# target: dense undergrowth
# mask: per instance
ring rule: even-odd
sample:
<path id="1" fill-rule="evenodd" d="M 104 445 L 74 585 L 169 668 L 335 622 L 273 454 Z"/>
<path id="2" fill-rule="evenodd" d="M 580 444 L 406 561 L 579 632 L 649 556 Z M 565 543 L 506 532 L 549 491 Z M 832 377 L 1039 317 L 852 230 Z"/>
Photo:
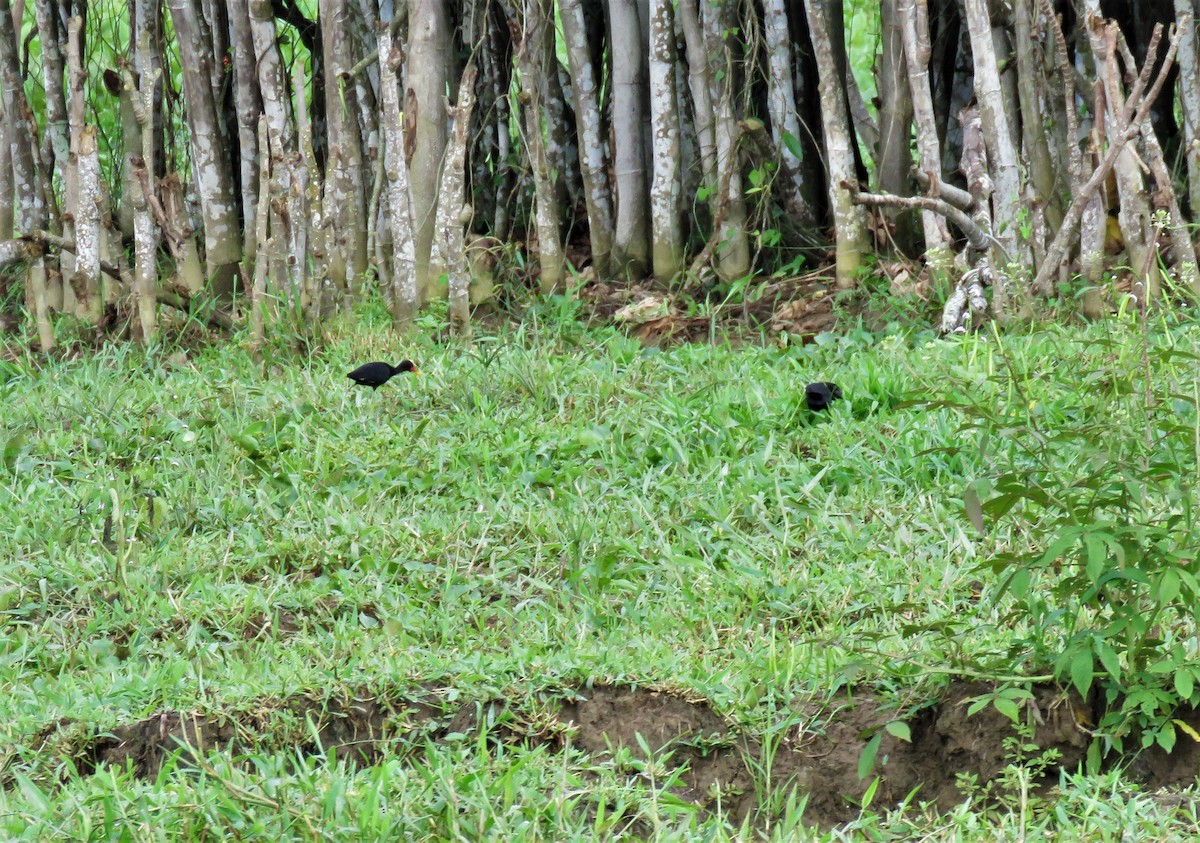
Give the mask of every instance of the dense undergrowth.
<path id="1" fill-rule="evenodd" d="M 418 339 L 401 346 L 373 312 L 302 357 L 274 356 L 264 370 L 237 346 L 142 351 L 120 344 L 53 362 L 17 355 L 0 366 L 0 518 L 0 827 L 5 837 L 162 839 L 173 837 L 567 839 L 650 833 L 696 839 L 795 834 L 804 802 L 784 786 L 739 827 L 672 794 L 670 771 L 651 762 L 552 751 L 545 742 L 500 746 L 469 734 L 435 744 L 405 733 L 370 767 L 281 749 L 231 758 L 218 752 L 186 773 L 167 763 L 155 777 L 87 762 L 85 747 L 98 733 L 170 710 L 252 721 L 270 746 L 294 747 L 312 725 L 282 710 L 298 694 L 325 701 L 368 689 L 382 696 L 423 691 L 444 702 L 507 699 L 536 733 L 548 701 L 590 684 L 651 686 L 701 700 L 749 734 L 767 736 L 786 713 L 851 685 L 876 687 L 903 718 L 956 674 L 997 680 L 996 706 L 1023 718 L 1023 676 L 1041 675 L 1113 703 L 1094 750 L 1196 737 L 1170 726 L 1176 705 L 1194 699 L 1195 525 L 1197 331 L 1189 325 L 1154 325 L 1145 336 L 1124 323 L 944 339 L 921 333 L 823 335 L 807 346 L 701 344 L 648 349 L 614 331 L 557 319 L 479 336 L 473 348 Z M 1196 833 L 1195 803 L 1142 795 L 1116 771 L 1066 776 L 1053 794 L 929 810 L 868 804 L 854 826 L 814 835 L 990 839 L 1043 832 L 1088 839 L 1146 828 L 1184 840 Z M 415 357 L 425 373 L 372 391 L 352 389 L 343 374 L 359 362 Z M 803 385 L 812 380 L 836 380 L 847 397 L 819 418 L 804 409 Z M 1122 707 L 1131 692 L 1154 693 L 1151 702 Z"/>

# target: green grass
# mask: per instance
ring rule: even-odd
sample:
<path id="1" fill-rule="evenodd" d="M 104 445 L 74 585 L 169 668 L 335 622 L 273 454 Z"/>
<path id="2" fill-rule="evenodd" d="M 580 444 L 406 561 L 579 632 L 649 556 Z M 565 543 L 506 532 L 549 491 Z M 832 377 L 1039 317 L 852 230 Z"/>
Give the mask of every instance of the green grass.
<path id="1" fill-rule="evenodd" d="M 850 683 L 873 683 L 898 700 L 933 694 L 951 670 L 1004 674 L 1041 670 L 1006 653 L 1018 633 L 976 591 L 991 543 L 1035 538 L 978 539 L 962 511 L 963 489 L 990 469 L 955 409 L 905 405 L 905 397 L 978 401 L 1035 414 L 1051 429 L 1103 405 L 1103 391 L 1080 387 L 1083 372 L 1109 370 L 1115 380 L 1137 377 L 1138 337 L 1118 326 L 1115 345 L 1057 328 L 1003 340 L 1021 384 L 1006 383 L 994 338 L 850 334 L 801 348 L 694 346 L 654 351 L 615 333 L 567 323 L 480 337 L 474 350 L 417 340 L 402 347 L 381 330 L 341 328 L 313 358 L 277 362 L 268 379 L 236 345 L 198 351 L 188 360 L 116 346 L 68 362 L 6 364 L 0 371 L 0 625 L 0 834 L 7 839 L 423 838 L 564 840 L 653 833 L 663 838 L 722 839 L 755 833 L 671 798 L 659 774 L 535 743 L 499 744 L 470 733 L 457 742 L 402 741 L 377 764 L 361 768 L 295 752 L 310 727 L 282 709 L 299 694 L 323 701 L 365 689 L 386 698 L 427 691 L 446 704 L 505 698 L 536 725 L 547 701 L 588 682 L 649 685 L 704 699 L 743 730 L 761 736 L 796 703 Z M 1024 828 L 1090 840 L 1138 826 L 1186 840 L 1196 829 L 1194 808 L 1168 806 L 1115 781 L 1075 778 L 1038 810 L 871 811 L 835 837 L 998 839 Z M 167 710 L 252 721 L 265 749 L 139 780 L 127 769 L 75 770 L 63 760 L 94 734 Z M 415 357 L 425 375 L 399 378 L 376 392 L 351 388 L 343 374 L 361 361 Z M 849 397 L 815 425 L 803 408 L 803 384 L 828 378 L 840 382 Z M 801 807 L 782 798 L 762 833 L 790 839 Z M 1155 373 L 1186 393 L 1195 389 L 1195 370 L 1183 362 Z M 1160 329 L 1152 341 L 1196 349 L 1194 331 Z"/>

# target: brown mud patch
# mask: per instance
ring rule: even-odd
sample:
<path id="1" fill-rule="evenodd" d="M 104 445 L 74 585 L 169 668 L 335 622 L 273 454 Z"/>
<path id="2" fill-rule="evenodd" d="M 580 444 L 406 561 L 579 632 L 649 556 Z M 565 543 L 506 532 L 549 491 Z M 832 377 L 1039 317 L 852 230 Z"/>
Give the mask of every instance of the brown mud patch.
<path id="1" fill-rule="evenodd" d="M 293 750 L 370 766 L 389 756 L 419 761 L 423 741 L 459 740 L 484 730 L 491 741 L 583 750 L 595 760 L 652 757 L 664 769 L 675 772 L 672 793 L 707 812 L 721 805 L 733 822 L 767 823 L 781 793 L 807 797 L 806 821 L 827 827 L 855 819 L 867 789 L 878 776 L 873 807 L 897 806 L 912 794 L 945 810 L 963 799 L 959 778 L 970 775 L 980 788 L 996 781 L 1013 757 L 1009 741 L 1018 736 L 1010 720 L 990 706 L 968 716 L 970 700 L 993 690 L 983 682 L 957 682 L 949 686 L 938 701 L 905 716 L 912 742 L 895 737 L 883 728 L 903 714 L 869 691 L 851 691 L 827 702 L 806 701 L 766 737 L 740 731 L 702 699 L 651 687 L 585 686 L 548 701 L 540 712 L 521 711 L 503 698 L 448 705 L 440 689 L 426 688 L 411 696 L 378 696 L 365 691 L 327 699 L 299 696 L 220 716 L 166 712 L 98 734 L 80 736 L 78 725 L 62 721 L 49 725 L 33 742 L 40 754 L 67 755 L 80 773 L 89 774 L 103 765 L 132 765 L 139 777 L 155 779 L 168 762 L 185 768 L 200 764 L 205 753 L 271 752 Z M 1057 759 L 1040 773 L 1039 788 L 1048 789 L 1058 782 L 1059 769 L 1077 770 L 1085 755 L 1092 712 L 1080 701 L 1044 685 L 1024 712 L 1033 726 L 1034 757 L 1053 750 Z M 1157 749 L 1141 754 L 1128 768 L 1129 777 L 1151 788 L 1191 784 L 1200 768 L 1200 745 L 1182 738 L 1174 754 Z M 874 769 L 863 779 L 857 774 L 861 753 L 875 735 L 882 735 Z M 1200 729 L 1200 711 L 1179 713 L 1178 718 Z M 767 781 L 774 793 L 763 793 Z"/>

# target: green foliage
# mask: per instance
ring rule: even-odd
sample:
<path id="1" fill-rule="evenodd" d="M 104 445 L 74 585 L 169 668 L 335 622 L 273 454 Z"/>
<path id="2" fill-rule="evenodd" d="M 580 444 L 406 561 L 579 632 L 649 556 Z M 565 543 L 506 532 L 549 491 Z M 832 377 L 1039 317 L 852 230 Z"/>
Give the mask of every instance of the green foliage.
<path id="1" fill-rule="evenodd" d="M 697 345 L 658 350 L 580 323 L 577 301 L 565 296 L 540 303 L 515 330 L 481 331 L 473 347 L 393 336 L 377 307 L 301 349 L 286 341 L 263 363 L 236 345 L 191 350 L 112 346 L 64 360 L 14 359 L 0 374 L 0 625 L 0 835 L 7 839 L 107 839 L 135 826 L 144 840 L 231 836 L 277 839 L 611 839 L 622 835 L 674 839 L 1016 839 L 1016 812 L 921 807 L 918 793 L 891 809 L 877 786 L 847 829 L 804 831 L 804 778 L 784 778 L 770 763 L 810 723 L 796 703 L 847 685 L 879 685 L 899 695 L 927 694 L 946 670 L 1032 667 L 1033 619 L 1014 615 L 1011 591 L 998 608 L 977 598 L 980 575 L 971 563 L 994 548 L 957 522 L 966 481 L 1034 467 L 1007 429 L 981 450 L 962 441 L 956 408 L 902 403 L 915 394 L 981 404 L 1053 438 L 1107 418 L 1111 438 L 1143 431 L 1128 378 L 1137 358 L 1134 333 L 1070 344 L 1058 329 L 1005 341 L 1024 396 L 996 372 L 995 342 L 857 331 L 786 349 Z M 477 732 L 457 726 L 440 742 L 402 722 L 369 768 L 302 751 L 312 727 L 281 709 L 296 697 L 339 698 L 365 689 L 387 701 L 429 688 L 450 710 L 466 701 L 504 699 L 526 715 L 586 681 L 672 688 L 699 697 L 758 741 L 760 756 L 746 767 L 759 803 L 744 827 L 720 793 L 703 814 L 688 803 L 671 752 L 625 749 L 609 760 L 542 742 L 497 740 L 495 732 L 519 725 L 481 717 Z M 235 756 L 209 751 L 146 780 L 122 765 L 83 770 L 94 736 L 165 710 L 222 717 L 248 739 Z M 1077 778 L 1022 817 L 1030 834 L 1111 838 L 1121 822 L 1185 839 L 1192 818 L 1109 779 Z M 988 542 L 1028 552 L 1054 516 L 1019 500 Z M 425 374 L 372 391 L 352 389 L 344 375 L 356 362 L 415 358 Z M 804 422 L 802 384 L 835 379 L 847 393 L 815 426 Z M 1159 365 L 1156 394 L 1192 392 L 1188 360 L 1173 356 Z M 1161 400 L 1153 413 L 1175 412 L 1194 449 L 1195 402 Z M 1152 338 L 1151 359 L 1196 341 L 1176 329 Z M 896 714 L 878 736 L 912 737 Z M 1023 704 L 1016 690 L 1000 690 L 990 705 Z M 979 516 L 997 493 L 980 485 Z M 887 773 L 878 747 L 868 773 Z M 1027 595 L 1046 588 L 1037 569 Z M 1065 437 L 1055 459 L 1073 459 Z"/>
<path id="2" fill-rule="evenodd" d="M 989 380 L 1009 396 L 1006 402 L 972 401 L 961 406 L 969 419 L 961 433 L 974 436 L 989 471 L 965 490 L 967 519 L 977 532 L 990 527 L 996 536 L 984 568 L 999 577 L 993 597 L 1007 607 L 1003 622 L 1023 630 L 1008 650 L 1015 663 L 1036 671 L 1048 665 L 1054 676 L 1086 698 L 1099 691 L 1106 711 L 1098 725 L 1094 761 L 1108 748 L 1122 749 L 1129 735 L 1170 750 L 1178 736 L 1171 716 L 1180 705 L 1197 705 L 1200 655 L 1195 648 L 1195 621 L 1200 602 L 1196 548 L 1200 543 L 1195 482 L 1200 425 L 1194 364 L 1199 358 L 1180 342 L 1187 334 L 1162 330 L 1143 342 L 1123 336 L 1089 341 L 1090 360 L 1081 366 L 1082 348 L 1067 346 L 1040 362 L 1001 351 L 1004 365 Z M 1012 716 L 1016 711 L 1010 692 L 995 698 L 996 708 Z"/>

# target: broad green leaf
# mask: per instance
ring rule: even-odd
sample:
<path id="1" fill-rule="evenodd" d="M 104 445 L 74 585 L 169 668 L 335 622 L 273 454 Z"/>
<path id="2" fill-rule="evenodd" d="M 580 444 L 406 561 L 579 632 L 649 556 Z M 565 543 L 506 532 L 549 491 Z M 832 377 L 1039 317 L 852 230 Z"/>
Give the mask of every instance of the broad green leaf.
<path id="1" fill-rule="evenodd" d="M 1190 701 L 1194 691 L 1194 677 L 1191 671 L 1187 667 L 1183 667 L 1176 671 L 1174 679 L 1175 690 L 1183 700 Z"/>
<path id="2" fill-rule="evenodd" d="M 1177 739 L 1173 721 L 1165 723 L 1155 734 L 1155 740 L 1163 750 L 1169 753 L 1173 750 Z"/>
<path id="3" fill-rule="evenodd" d="M 1094 675 L 1094 664 L 1093 655 L 1090 648 L 1082 648 L 1076 652 L 1071 661 L 1070 669 L 1072 682 L 1083 698 L 1087 698 Z"/>
<path id="4" fill-rule="evenodd" d="M 1158 584 L 1158 594 L 1157 598 L 1160 603 L 1169 603 L 1175 599 L 1179 594 L 1181 589 L 1181 580 L 1178 571 L 1172 568 L 1167 568 L 1161 573 Z"/>
<path id="5" fill-rule="evenodd" d="M 858 777 L 863 780 L 869 775 L 873 768 L 882 738 L 882 733 L 877 733 L 866 745 L 863 749 L 858 762 Z"/>
<path id="6" fill-rule="evenodd" d="M 792 134 L 786 131 L 781 134 L 783 142 L 788 151 L 795 157 L 799 159 L 803 159 L 803 149 L 798 139 Z"/>
<path id="7" fill-rule="evenodd" d="M 1005 716 L 1015 723 L 1019 721 L 1019 708 L 1016 702 L 1010 698 L 997 696 L 994 700 L 993 704 L 997 711 Z"/>
<path id="8" fill-rule="evenodd" d="M 1093 644 L 1093 648 L 1103 667 L 1110 677 L 1115 681 L 1120 681 L 1121 669 L 1119 658 L 1116 652 L 1102 639 L 1096 638 Z"/>
<path id="9" fill-rule="evenodd" d="M 904 721 L 892 721 L 886 724 L 885 729 L 888 733 L 897 738 L 908 743 L 912 742 L 910 726 Z"/>

